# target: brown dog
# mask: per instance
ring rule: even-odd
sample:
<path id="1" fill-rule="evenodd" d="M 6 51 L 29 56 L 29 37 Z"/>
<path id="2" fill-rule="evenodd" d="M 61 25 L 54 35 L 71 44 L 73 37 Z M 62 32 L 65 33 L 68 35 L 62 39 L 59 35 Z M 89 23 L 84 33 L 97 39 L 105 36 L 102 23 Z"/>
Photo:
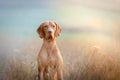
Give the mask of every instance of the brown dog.
<path id="1" fill-rule="evenodd" d="M 45 22 L 41 24 L 37 30 L 38 35 L 39 33 L 40 38 L 44 39 L 43 40 L 43 43 L 39 53 L 38 56 L 38 79 L 41 80 L 63 80 L 63 75 L 62 71 L 63 65 L 63 60 L 59 50 L 56 44 L 56 37 L 59 36 L 60 32 L 61 34 L 61 28 L 59 27 L 60 26 L 55 23 L 57 22 L 53 22 L 47 21 L 49 22 Z"/>

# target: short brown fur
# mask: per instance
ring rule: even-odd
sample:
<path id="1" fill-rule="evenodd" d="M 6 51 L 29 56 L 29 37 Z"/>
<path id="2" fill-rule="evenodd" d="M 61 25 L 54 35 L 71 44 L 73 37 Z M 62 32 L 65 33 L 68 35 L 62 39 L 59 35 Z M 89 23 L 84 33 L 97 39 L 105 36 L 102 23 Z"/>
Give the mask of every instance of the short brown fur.
<path id="1" fill-rule="evenodd" d="M 60 32 L 61 34 L 61 29 L 59 25 L 57 24 L 55 23 L 57 22 L 53 22 L 47 21 L 49 22 L 45 22 L 41 24 L 37 30 L 37 32 L 42 39 L 43 39 L 43 43 L 39 53 L 38 56 L 37 60 L 38 62 L 38 79 L 41 80 L 63 80 L 63 74 L 62 70 L 63 66 L 63 60 L 59 50 L 56 44 L 56 37 L 59 36 Z M 52 33 L 48 33 L 48 28 L 51 28 L 53 30 Z"/>

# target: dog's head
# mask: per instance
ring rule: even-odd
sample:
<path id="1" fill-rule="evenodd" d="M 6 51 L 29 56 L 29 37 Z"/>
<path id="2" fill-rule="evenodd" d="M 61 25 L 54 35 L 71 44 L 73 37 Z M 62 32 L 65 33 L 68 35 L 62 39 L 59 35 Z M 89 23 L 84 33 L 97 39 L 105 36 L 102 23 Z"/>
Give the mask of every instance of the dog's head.
<path id="1" fill-rule="evenodd" d="M 60 27 L 56 22 L 48 21 L 49 22 L 44 22 L 38 27 L 37 32 L 39 34 L 40 38 L 42 38 L 46 40 L 54 40 L 58 35 L 59 37 L 59 35 L 61 32 L 61 28 Z"/>

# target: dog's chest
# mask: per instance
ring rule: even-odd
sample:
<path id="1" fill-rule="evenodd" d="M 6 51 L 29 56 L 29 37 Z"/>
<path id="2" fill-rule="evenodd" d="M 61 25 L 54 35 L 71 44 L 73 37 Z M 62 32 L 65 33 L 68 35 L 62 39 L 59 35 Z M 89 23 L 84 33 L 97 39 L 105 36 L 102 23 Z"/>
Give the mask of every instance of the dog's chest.
<path id="1" fill-rule="evenodd" d="M 56 63 L 57 59 L 57 55 L 51 51 L 47 51 L 46 50 L 42 51 L 40 55 L 41 59 L 41 61 L 39 61 L 45 65 L 46 65 L 50 64 L 48 65 L 54 65 Z"/>

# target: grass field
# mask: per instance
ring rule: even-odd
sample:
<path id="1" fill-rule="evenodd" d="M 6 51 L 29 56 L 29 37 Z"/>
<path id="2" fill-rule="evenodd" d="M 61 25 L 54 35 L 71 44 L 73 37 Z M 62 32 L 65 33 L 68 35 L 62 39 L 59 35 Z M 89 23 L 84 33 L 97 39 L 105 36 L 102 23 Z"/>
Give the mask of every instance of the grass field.
<path id="1" fill-rule="evenodd" d="M 61 27 L 62 31 L 61 36 L 57 38 L 57 43 L 63 57 L 64 65 L 63 70 L 64 80 L 120 80 L 120 0 L 0 0 L 0 80 L 37 80 L 37 56 L 42 44 L 42 39 L 39 38 L 37 32 L 36 34 L 36 30 L 42 22 L 47 21 L 54 21 Z"/>
<path id="2" fill-rule="evenodd" d="M 57 39 L 57 43 L 60 49 L 61 53 L 63 57 L 64 63 L 64 72 L 63 70 L 64 76 L 64 80 L 120 80 L 120 45 L 119 40 L 108 36 L 102 35 L 90 35 L 92 34 L 71 35 L 67 36 L 63 34 L 62 36 Z M 36 39 L 27 39 L 19 41 L 18 41 L 15 39 L 11 40 L 11 42 L 3 43 L 7 49 L 3 49 L 4 54 L 5 58 L 4 59 L 0 58 L 0 65 L 4 64 L 2 65 L 4 66 L 0 66 L 2 71 L 1 72 L 1 80 L 36 80 L 37 78 L 37 63 L 36 58 L 42 43 L 42 40 L 38 38 Z M 5 64 L 2 63 L 4 60 Z M 18 43 L 19 43 L 19 45 L 15 45 Z"/>

